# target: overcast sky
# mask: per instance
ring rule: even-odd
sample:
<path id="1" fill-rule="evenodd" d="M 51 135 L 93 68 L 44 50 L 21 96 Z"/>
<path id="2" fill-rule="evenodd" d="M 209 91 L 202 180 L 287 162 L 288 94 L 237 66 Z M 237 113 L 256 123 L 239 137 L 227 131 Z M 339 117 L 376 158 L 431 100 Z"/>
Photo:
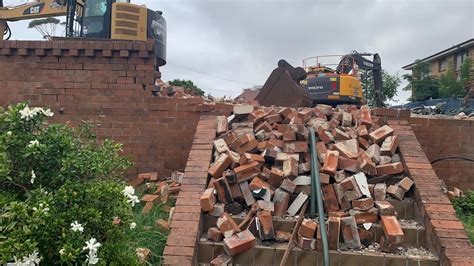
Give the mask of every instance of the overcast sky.
<path id="1" fill-rule="evenodd" d="M 382 60 L 382 66 L 391 74 L 403 74 L 401 67 L 414 61 L 466 40 L 474 36 L 474 0 L 468 0 L 394 0 L 364 1 L 350 0 L 346 1 L 250 0 L 231 1 L 223 0 L 158 0 L 131 0 L 137 4 L 146 4 L 150 9 L 161 10 L 167 21 L 167 56 L 168 64 L 161 68 L 163 80 L 167 81 L 176 78 L 192 79 L 201 89 L 214 95 L 227 95 L 236 96 L 245 88 L 263 84 L 280 59 L 284 58 L 294 65 L 300 66 L 304 58 L 316 55 L 333 54 L 344 54 L 353 51 L 379 53 Z M 28 21 L 9 23 L 13 31 L 12 39 L 40 39 L 41 35 L 27 27 Z M 410 94 L 400 90 L 398 99 L 403 102 Z M 27 2 L 19 0 L 4 0 L 5 4 Z M 228 81 L 217 77 L 243 82 L 241 83 Z"/>

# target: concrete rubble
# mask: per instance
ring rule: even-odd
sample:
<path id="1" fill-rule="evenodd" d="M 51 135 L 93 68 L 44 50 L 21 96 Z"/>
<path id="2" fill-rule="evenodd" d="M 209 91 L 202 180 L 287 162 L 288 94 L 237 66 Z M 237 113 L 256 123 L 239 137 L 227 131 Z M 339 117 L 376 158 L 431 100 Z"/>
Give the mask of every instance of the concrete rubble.
<path id="1" fill-rule="evenodd" d="M 404 174 L 404 168 L 398 153 L 399 140 L 388 125 L 382 125 L 380 119 L 371 115 L 371 110 L 366 106 L 361 107 L 342 105 L 335 108 L 320 104 L 313 108 L 287 108 L 281 107 L 257 108 L 252 105 L 235 105 L 233 115 L 228 117 L 222 116 L 217 119 L 217 137 L 214 143 L 214 163 L 210 166 L 208 187 L 200 198 L 202 211 L 218 218 L 217 224 L 209 229 L 206 236 L 213 241 L 224 241 L 225 252 L 232 256 L 251 248 L 257 240 L 267 242 L 287 242 L 291 233 L 275 229 L 274 219 L 295 217 L 303 205 L 311 196 L 311 157 L 309 149 L 309 129 L 314 128 L 318 141 L 316 145 L 324 207 L 327 217 L 326 224 L 330 249 L 337 250 L 342 244 L 346 248 L 358 250 L 372 244 L 377 244 L 383 252 L 394 252 L 403 242 L 403 233 L 394 208 L 387 199 L 402 200 L 413 185 L 413 181 L 407 177 L 396 183 L 387 181 Z M 306 250 L 321 250 L 320 224 L 317 219 L 308 217 L 303 220 L 295 241 L 297 246 Z M 381 224 L 384 234 L 378 243 L 369 243 L 372 236 L 369 229 L 374 223 Z M 244 220 L 238 225 L 231 215 L 245 216 Z"/>

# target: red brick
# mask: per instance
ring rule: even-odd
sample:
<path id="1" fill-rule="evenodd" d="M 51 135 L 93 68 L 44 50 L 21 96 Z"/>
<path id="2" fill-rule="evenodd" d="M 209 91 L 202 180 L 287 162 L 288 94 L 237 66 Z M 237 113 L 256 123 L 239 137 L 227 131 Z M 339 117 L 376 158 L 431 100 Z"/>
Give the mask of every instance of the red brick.
<path id="1" fill-rule="evenodd" d="M 204 212 L 210 211 L 214 208 L 215 200 L 214 194 L 214 190 L 213 188 L 209 188 L 208 190 L 207 188 L 200 198 L 201 208 Z"/>
<path id="2" fill-rule="evenodd" d="M 334 176 L 338 168 L 338 161 L 339 153 L 334 151 L 328 151 L 328 152 L 326 155 L 326 156 L 323 167 L 321 170 L 321 172 Z"/>
<path id="3" fill-rule="evenodd" d="M 315 234 L 317 226 L 317 223 L 310 219 L 303 219 L 298 232 L 301 236 L 308 238 L 313 238 Z"/>
<path id="4" fill-rule="evenodd" d="M 404 171 L 403 164 L 400 162 L 396 163 L 392 163 L 383 165 L 380 165 L 376 166 L 377 175 L 379 176 L 384 175 L 389 175 L 402 173 Z"/>
<path id="5" fill-rule="evenodd" d="M 221 177 L 224 171 L 225 170 L 229 167 L 232 161 L 231 161 L 230 157 L 226 154 L 221 154 L 216 161 L 209 169 L 209 174 L 214 177 L 217 178 Z"/>
<path id="6" fill-rule="evenodd" d="M 381 220 L 382 228 L 386 237 L 389 242 L 394 243 L 403 243 L 404 235 L 404 234 L 398 221 L 396 217 L 397 216 L 381 216 Z"/>
<path id="7" fill-rule="evenodd" d="M 249 230 L 246 230 L 224 239 L 224 247 L 228 254 L 232 256 L 236 255 L 245 251 L 255 246 L 255 238 Z"/>

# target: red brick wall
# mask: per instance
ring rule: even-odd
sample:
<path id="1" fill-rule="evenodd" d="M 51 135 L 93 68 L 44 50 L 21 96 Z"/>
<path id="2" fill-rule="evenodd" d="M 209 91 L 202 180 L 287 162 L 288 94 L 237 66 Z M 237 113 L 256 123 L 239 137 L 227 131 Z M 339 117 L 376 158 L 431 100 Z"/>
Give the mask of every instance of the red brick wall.
<path id="1" fill-rule="evenodd" d="M 419 118 L 411 117 L 409 121 L 417 138 L 430 161 L 443 157 L 452 156 L 464 157 L 474 159 L 474 121 L 470 120 L 445 119 L 427 118 Z M 446 184 L 449 188 L 456 187 L 466 190 L 474 190 L 474 162 L 470 162 L 461 160 L 445 160 L 434 163 L 433 167 L 437 174 Z"/>
<path id="2" fill-rule="evenodd" d="M 398 119 L 407 120 L 411 126 L 427 157 L 430 162 L 442 157 L 452 156 L 456 156 L 474 159 L 474 121 L 470 120 L 429 118 L 410 117 L 410 112 L 407 110 L 381 109 L 375 109 L 371 112 L 387 119 Z M 474 162 L 458 160 L 446 160 L 433 163 L 433 168 L 437 174 L 445 183 L 450 189 L 457 187 L 464 190 L 474 190 Z"/>
<path id="3" fill-rule="evenodd" d="M 155 77 L 159 75 L 154 66 L 153 43 L 122 41 L 0 41 L 0 108 L 23 101 L 30 101 L 32 106 L 49 106 L 55 114 L 53 122 L 69 122 L 73 126 L 84 120 L 90 120 L 99 124 L 96 130 L 100 138 L 110 138 L 124 144 L 124 152 L 131 156 L 136 166 L 130 173 L 157 171 L 160 176 L 168 175 L 174 170 L 183 170 L 186 163 L 197 123 L 202 113 L 218 110 L 226 113 L 230 107 L 222 104 L 205 104 L 202 98 L 192 98 L 184 99 L 157 97 L 152 94 Z"/>

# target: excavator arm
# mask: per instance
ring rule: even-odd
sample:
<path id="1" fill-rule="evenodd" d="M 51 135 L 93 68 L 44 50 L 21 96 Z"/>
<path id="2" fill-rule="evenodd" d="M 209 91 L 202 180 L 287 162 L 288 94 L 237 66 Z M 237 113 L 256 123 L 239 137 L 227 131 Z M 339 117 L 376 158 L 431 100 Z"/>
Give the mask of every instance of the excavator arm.
<path id="1" fill-rule="evenodd" d="M 351 51 L 353 52 L 342 57 L 340 62 L 336 70 L 338 73 L 342 73 L 347 74 L 353 69 L 354 64 L 357 64 L 358 68 L 372 71 L 372 75 L 374 81 L 375 97 L 376 95 L 375 104 L 378 107 L 382 107 L 384 98 L 383 91 L 382 71 L 381 62 L 381 58 L 377 53 L 373 54 L 367 53 L 359 53 L 356 51 Z M 369 60 L 363 56 L 373 56 L 373 60 Z"/>
<path id="2" fill-rule="evenodd" d="M 7 22 L 10 21 L 16 21 L 32 19 L 52 17 L 63 16 L 67 15 L 68 10 L 69 0 L 39 0 L 36 2 L 32 2 L 12 7 L 4 7 L 3 0 L 0 0 L 0 36 L 4 39 L 5 34 L 8 33 L 9 29 Z M 84 0 L 77 0 L 77 4 L 84 4 Z"/>

